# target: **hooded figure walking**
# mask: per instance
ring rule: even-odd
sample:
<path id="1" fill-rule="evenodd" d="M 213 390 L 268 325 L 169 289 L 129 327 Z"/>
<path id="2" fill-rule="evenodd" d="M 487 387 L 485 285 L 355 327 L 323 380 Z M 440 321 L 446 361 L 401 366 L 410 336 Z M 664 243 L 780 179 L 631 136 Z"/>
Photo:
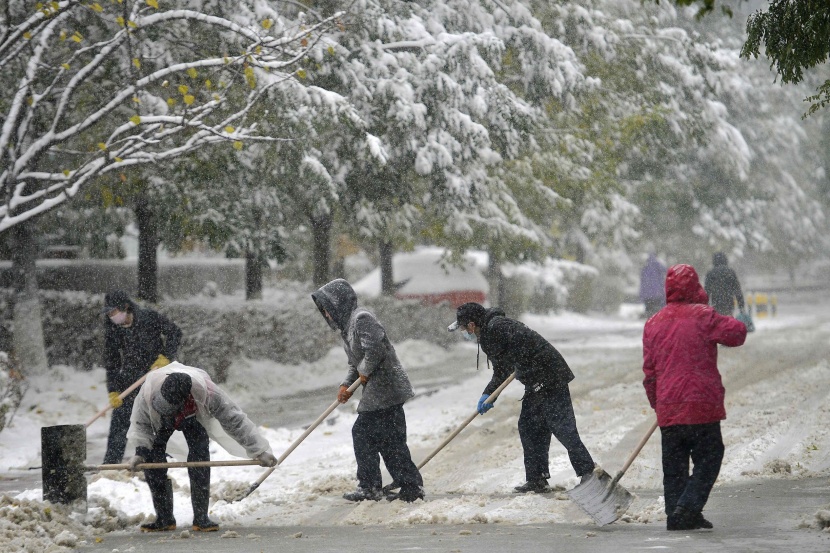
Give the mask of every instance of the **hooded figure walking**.
<path id="1" fill-rule="evenodd" d="M 724 399 L 725 392 L 717 365 L 718 344 L 734 347 L 744 344 L 747 333 L 745 323 L 719 313 L 708 305 L 708 298 L 693 267 L 681 264 L 669 267 L 666 280 L 667 306 L 646 322 L 643 334 L 643 355 L 644 387 L 651 406 L 655 411 L 661 431 L 665 505 L 668 530 L 688 530 L 713 528 L 712 523 L 705 519 L 702 513 L 720 470 L 724 452 L 720 421 L 726 418 Z M 690 476 L 690 459 L 694 466 Z"/>
<path id="2" fill-rule="evenodd" d="M 737 303 L 740 312 L 744 312 L 745 302 L 739 281 L 734 270 L 729 266 L 726 254 L 719 252 L 713 255 L 713 268 L 707 272 L 704 281 L 704 288 L 714 309 L 722 315 L 727 315 L 731 316 L 734 312 L 735 303 Z"/>
<path id="3" fill-rule="evenodd" d="M 217 386 L 203 370 L 173 362 L 150 373 L 138 393 L 132 414 L 129 437 L 136 445 L 136 454 L 128 461 L 133 471 L 142 463 L 164 463 L 166 458 L 166 446 L 174 431 L 182 431 L 188 447 L 187 462 L 210 461 L 209 442 L 211 437 L 232 455 L 257 459 L 262 466 L 275 466 L 277 461 L 269 444 L 249 418 L 222 389 Z M 172 483 L 167 477 L 167 468 L 144 470 L 145 479 L 150 489 L 157 520 L 140 526 L 143 532 L 171 531 L 177 529 L 174 516 Z M 208 517 L 210 493 L 210 467 L 188 467 L 188 473 L 190 482 L 193 517 L 192 530 L 206 532 L 217 531 L 219 526 Z"/>
<path id="4" fill-rule="evenodd" d="M 457 307 L 456 321 L 447 328 L 451 332 L 461 328 L 465 338 L 471 341 L 477 340 L 482 350 L 493 363 L 493 375 L 478 401 L 477 410 L 481 415 L 494 407 L 494 403 L 485 403 L 486 399 L 515 371 L 516 378 L 525 388 L 518 428 L 524 455 L 526 483 L 513 489 L 519 493 L 549 493 L 549 451 L 552 434 L 566 448 L 574 471 L 584 481 L 594 473 L 595 463 L 579 435 L 568 385 L 575 377 L 562 356 L 546 339 L 520 322 L 506 317 L 500 308 L 485 308 L 478 303 L 470 302 Z"/>
<path id="5" fill-rule="evenodd" d="M 372 312 L 358 306 L 356 293 L 348 282 L 337 278 L 310 295 L 331 329 L 340 332 L 348 359 L 349 368 L 346 378 L 341 384 L 337 398 L 340 403 L 346 403 L 352 395 L 347 389 L 359 378 L 364 390 L 357 410 L 358 415 L 352 429 L 353 444 L 357 466 L 358 488 L 354 491 L 343 495 L 348 501 L 379 500 L 383 497 L 380 461 L 382 456 L 386 467 L 400 491 L 386 496 L 389 501 L 397 499 L 409 502 L 424 498 L 423 480 L 411 457 L 407 442 L 406 421 L 403 404 L 415 395 L 412 386 L 383 327 Z"/>

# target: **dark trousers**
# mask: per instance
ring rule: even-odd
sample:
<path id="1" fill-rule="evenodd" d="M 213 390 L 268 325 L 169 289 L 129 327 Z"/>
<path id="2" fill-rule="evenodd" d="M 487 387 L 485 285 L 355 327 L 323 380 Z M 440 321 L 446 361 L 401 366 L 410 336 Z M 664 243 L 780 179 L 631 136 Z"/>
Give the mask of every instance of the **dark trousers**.
<path id="1" fill-rule="evenodd" d="M 556 387 L 546 388 L 539 392 L 525 394 L 518 422 L 519 435 L 524 452 L 524 461 L 527 481 L 531 481 L 549 478 L 549 451 L 552 434 L 566 449 L 573 468 L 579 477 L 594 471 L 594 461 L 579 436 L 568 386 L 564 384 Z"/>
<path id="2" fill-rule="evenodd" d="M 402 404 L 392 407 L 359 414 L 352 428 L 353 443 L 357 465 L 358 486 L 368 489 L 377 489 L 382 487 L 382 477 L 380 469 L 380 457 L 382 457 L 386 467 L 395 482 L 400 485 L 402 491 L 416 489 L 424 484 L 419 471 L 411 458 L 411 454 L 406 442 L 407 434 L 405 415 Z"/>
<path id="3" fill-rule="evenodd" d="M 724 454 L 724 446 L 721 433 L 720 422 L 702 424 L 661 427 L 662 443 L 662 459 L 664 478 L 664 491 L 666 514 L 672 514 L 677 506 L 681 506 L 691 511 L 702 511 L 718 476 Z M 694 465 L 690 476 L 690 458 Z"/>
<path id="4" fill-rule="evenodd" d="M 191 491 L 191 501 L 193 509 L 194 521 L 204 520 L 207 516 L 210 493 L 210 467 L 188 468 Z M 188 446 L 187 462 L 210 460 L 209 447 L 209 437 L 204 427 L 193 416 L 183 421 L 178 430 L 182 431 Z M 144 471 L 146 481 L 156 504 L 156 499 L 168 493 L 167 486 L 167 468 L 163 469 L 148 469 Z M 166 462 L 166 451 L 164 447 L 154 447 L 146 457 L 146 462 Z"/>
<path id="5" fill-rule="evenodd" d="M 124 398 L 121 406 L 112 410 L 110 428 L 107 443 L 107 448 L 103 462 L 105 464 L 118 464 L 122 462 L 127 442 L 127 437 L 133 405 L 138 393 L 137 389 Z"/>

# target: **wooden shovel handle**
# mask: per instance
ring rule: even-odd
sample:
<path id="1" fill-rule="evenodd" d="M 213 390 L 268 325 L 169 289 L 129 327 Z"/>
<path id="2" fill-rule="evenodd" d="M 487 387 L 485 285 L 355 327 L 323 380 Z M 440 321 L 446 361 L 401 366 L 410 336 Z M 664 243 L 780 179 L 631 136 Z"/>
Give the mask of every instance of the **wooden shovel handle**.
<path id="1" fill-rule="evenodd" d="M 417 465 L 417 468 L 420 469 L 436 455 L 469 424 L 479 415 L 477 409 L 460 424 L 439 446 Z M 515 373 L 513 373 L 491 394 L 490 394 L 485 402 L 489 403 L 495 400 L 500 394 L 515 378 Z"/>
<path id="2" fill-rule="evenodd" d="M 118 398 L 123 401 L 127 396 L 144 383 L 150 371 L 147 372 L 140 378 L 125 390 L 119 394 Z M 97 413 L 85 424 L 85 428 L 89 427 L 94 422 L 99 418 L 106 414 L 112 407 L 109 403 Z M 158 367 L 155 369 L 150 370 L 157 370 Z"/>
<path id="3" fill-rule="evenodd" d="M 626 472 L 647 442 L 656 429 L 658 425 L 656 418 L 650 428 L 637 445 L 619 473 L 620 476 Z"/>
<path id="4" fill-rule="evenodd" d="M 135 470 L 154 469 L 177 468 L 214 467 L 245 466 L 260 465 L 260 462 L 256 460 L 229 460 L 227 461 L 204 461 L 180 462 L 142 463 L 137 465 Z M 124 463 L 122 464 L 108 464 L 87 466 L 85 471 L 124 470 L 131 469 L 130 464 Z"/>
<path id="5" fill-rule="evenodd" d="M 289 447 L 277 460 L 277 464 L 273 467 L 271 467 L 252 485 L 248 491 L 240 500 L 249 495 L 261 485 L 276 469 L 299 444 L 332 412 L 340 405 L 339 400 L 335 400 Z M 357 379 L 348 389 L 349 392 L 353 393 L 361 383 L 361 379 Z"/>

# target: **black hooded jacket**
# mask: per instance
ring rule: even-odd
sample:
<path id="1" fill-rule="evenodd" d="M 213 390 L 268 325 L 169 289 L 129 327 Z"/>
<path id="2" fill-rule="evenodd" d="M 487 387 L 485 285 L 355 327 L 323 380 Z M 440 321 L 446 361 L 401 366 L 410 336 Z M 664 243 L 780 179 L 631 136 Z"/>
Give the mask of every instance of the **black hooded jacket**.
<path id="1" fill-rule="evenodd" d="M 312 298 L 322 314 L 324 310 L 330 314 L 333 320 L 332 328 L 340 332 L 348 359 L 349 371 L 342 385 L 351 386 L 361 374 L 368 377 L 357 409 L 358 413 L 368 412 L 400 405 L 415 395 L 410 382 L 383 327 L 372 312 L 357 306 L 357 296 L 349 283 L 342 279 L 336 279 L 312 293 Z"/>
<path id="2" fill-rule="evenodd" d="M 735 271 L 730 267 L 725 254 L 716 252 L 713 256 L 713 268 L 706 274 L 704 288 L 709 298 L 710 303 L 719 314 L 732 316 L 734 309 L 735 300 L 742 311 L 745 304 L 742 291 Z"/>
<path id="3" fill-rule="evenodd" d="M 486 313 L 481 329 L 479 340 L 480 346 L 493 364 L 494 374 L 483 393 L 490 394 L 515 370 L 518 381 L 525 385 L 526 393 L 532 393 L 541 388 L 552 388 L 566 384 L 575 378 L 573 373 L 560 353 L 546 340 L 536 332 L 520 322 L 506 317 L 504 312 L 498 308 L 489 308 Z"/>
<path id="4" fill-rule="evenodd" d="M 151 309 L 138 307 L 134 302 L 130 301 L 129 308 L 133 315 L 133 321 L 130 327 L 119 326 L 107 319 L 105 323 L 104 355 L 103 362 L 106 371 L 108 392 L 122 392 L 145 374 L 161 353 L 171 361 L 175 361 L 182 334 L 181 330 L 167 317 Z"/>

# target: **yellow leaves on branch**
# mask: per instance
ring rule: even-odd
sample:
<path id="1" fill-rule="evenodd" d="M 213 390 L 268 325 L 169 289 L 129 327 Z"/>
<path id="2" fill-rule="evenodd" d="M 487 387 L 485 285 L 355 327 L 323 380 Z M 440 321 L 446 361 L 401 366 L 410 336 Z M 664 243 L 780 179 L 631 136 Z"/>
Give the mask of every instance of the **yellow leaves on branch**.
<path id="1" fill-rule="evenodd" d="M 137 69 L 140 69 L 141 67 L 141 62 L 139 58 L 133 58 L 132 63 Z"/>
<path id="2" fill-rule="evenodd" d="M 100 4 L 96 2 L 88 6 L 88 7 L 97 13 L 99 13 L 103 12 L 103 8 Z"/>
<path id="3" fill-rule="evenodd" d="M 230 134 L 234 132 L 235 132 L 235 128 L 232 126 L 229 125 L 224 128 L 224 129 L 226 133 Z"/>
<path id="4" fill-rule="evenodd" d="M 194 96 L 189 94 L 185 94 L 183 99 L 184 103 L 189 106 L 190 105 L 192 105 L 195 100 Z"/>
<path id="5" fill-rule="evenodd" d="M 134 115 L 128 120 L 135 125 L 139 125 L 141 122 L 141 118 L 138 114 Z"/>
<path id="6" fill-rule="evenodd" d="M 257 84 L 256 76 L 252 67 L 246 65 L 244 70 L 244 74 L 246 81 L 250 88 L 255 88 Z"/>
<path id="7" fill-rule="evenodd" d="M 83 40 L 83 36 L 77 31 L 75 31 L 71 38 L 74 42 L 79 43 Z"/>
<path id="8" fill-rule="evenodd" d="M 194 79 L 198 76 L 198 72 L 195 68 L 191 67 L 186 72 L 188 76 Z"/>
<path id="9" fill-rule="evenodd" d="M 146 0 L 146 3 L 150 6 L 156 9 L 160 8 L 159 7 L 158 2 L 157 0 Z"/>
<path id="10" fill-rule="evenodd" d="M 107 145 L 103 142 L 99 142 L 97 145 L 100 150 L 105 151 L 107 150 Z"/>
<path id="11" fill-rule="evenodd" d="M 189 89 L 190 88 L 186 85 L 179 85 L 178 88 L 179 93 L 180 93 L 183 95 L 188 93 Z"/>
<path id="12" fill-rule="evenodd" d="M 233 148 L 236 150 L 242 150 L 243 146 L 243 142 L 241 141 L 234 141 L 233 144 Z"/>
<path id="13" fill-rule="evenodd" d="M 270 18 L 266 18 L 261 22 L 261 26 L 266 30 L 268 30 L 273 26 L 273 22 Z"/>
<path id="14" fill-rule="evenodd" d="M 299 78 L 301 79 L 305 79 L 307 76 L 307 74 L 305 70 L 303 69 L 299 69 L 296 73 Z"/>
<path id="15" fill-rule="evenodd" d="M 171 97 L 169 97 L 166 102 L 167 102 L 168 106 L 173 107 L 177 102 L 177 100 Z"/>

